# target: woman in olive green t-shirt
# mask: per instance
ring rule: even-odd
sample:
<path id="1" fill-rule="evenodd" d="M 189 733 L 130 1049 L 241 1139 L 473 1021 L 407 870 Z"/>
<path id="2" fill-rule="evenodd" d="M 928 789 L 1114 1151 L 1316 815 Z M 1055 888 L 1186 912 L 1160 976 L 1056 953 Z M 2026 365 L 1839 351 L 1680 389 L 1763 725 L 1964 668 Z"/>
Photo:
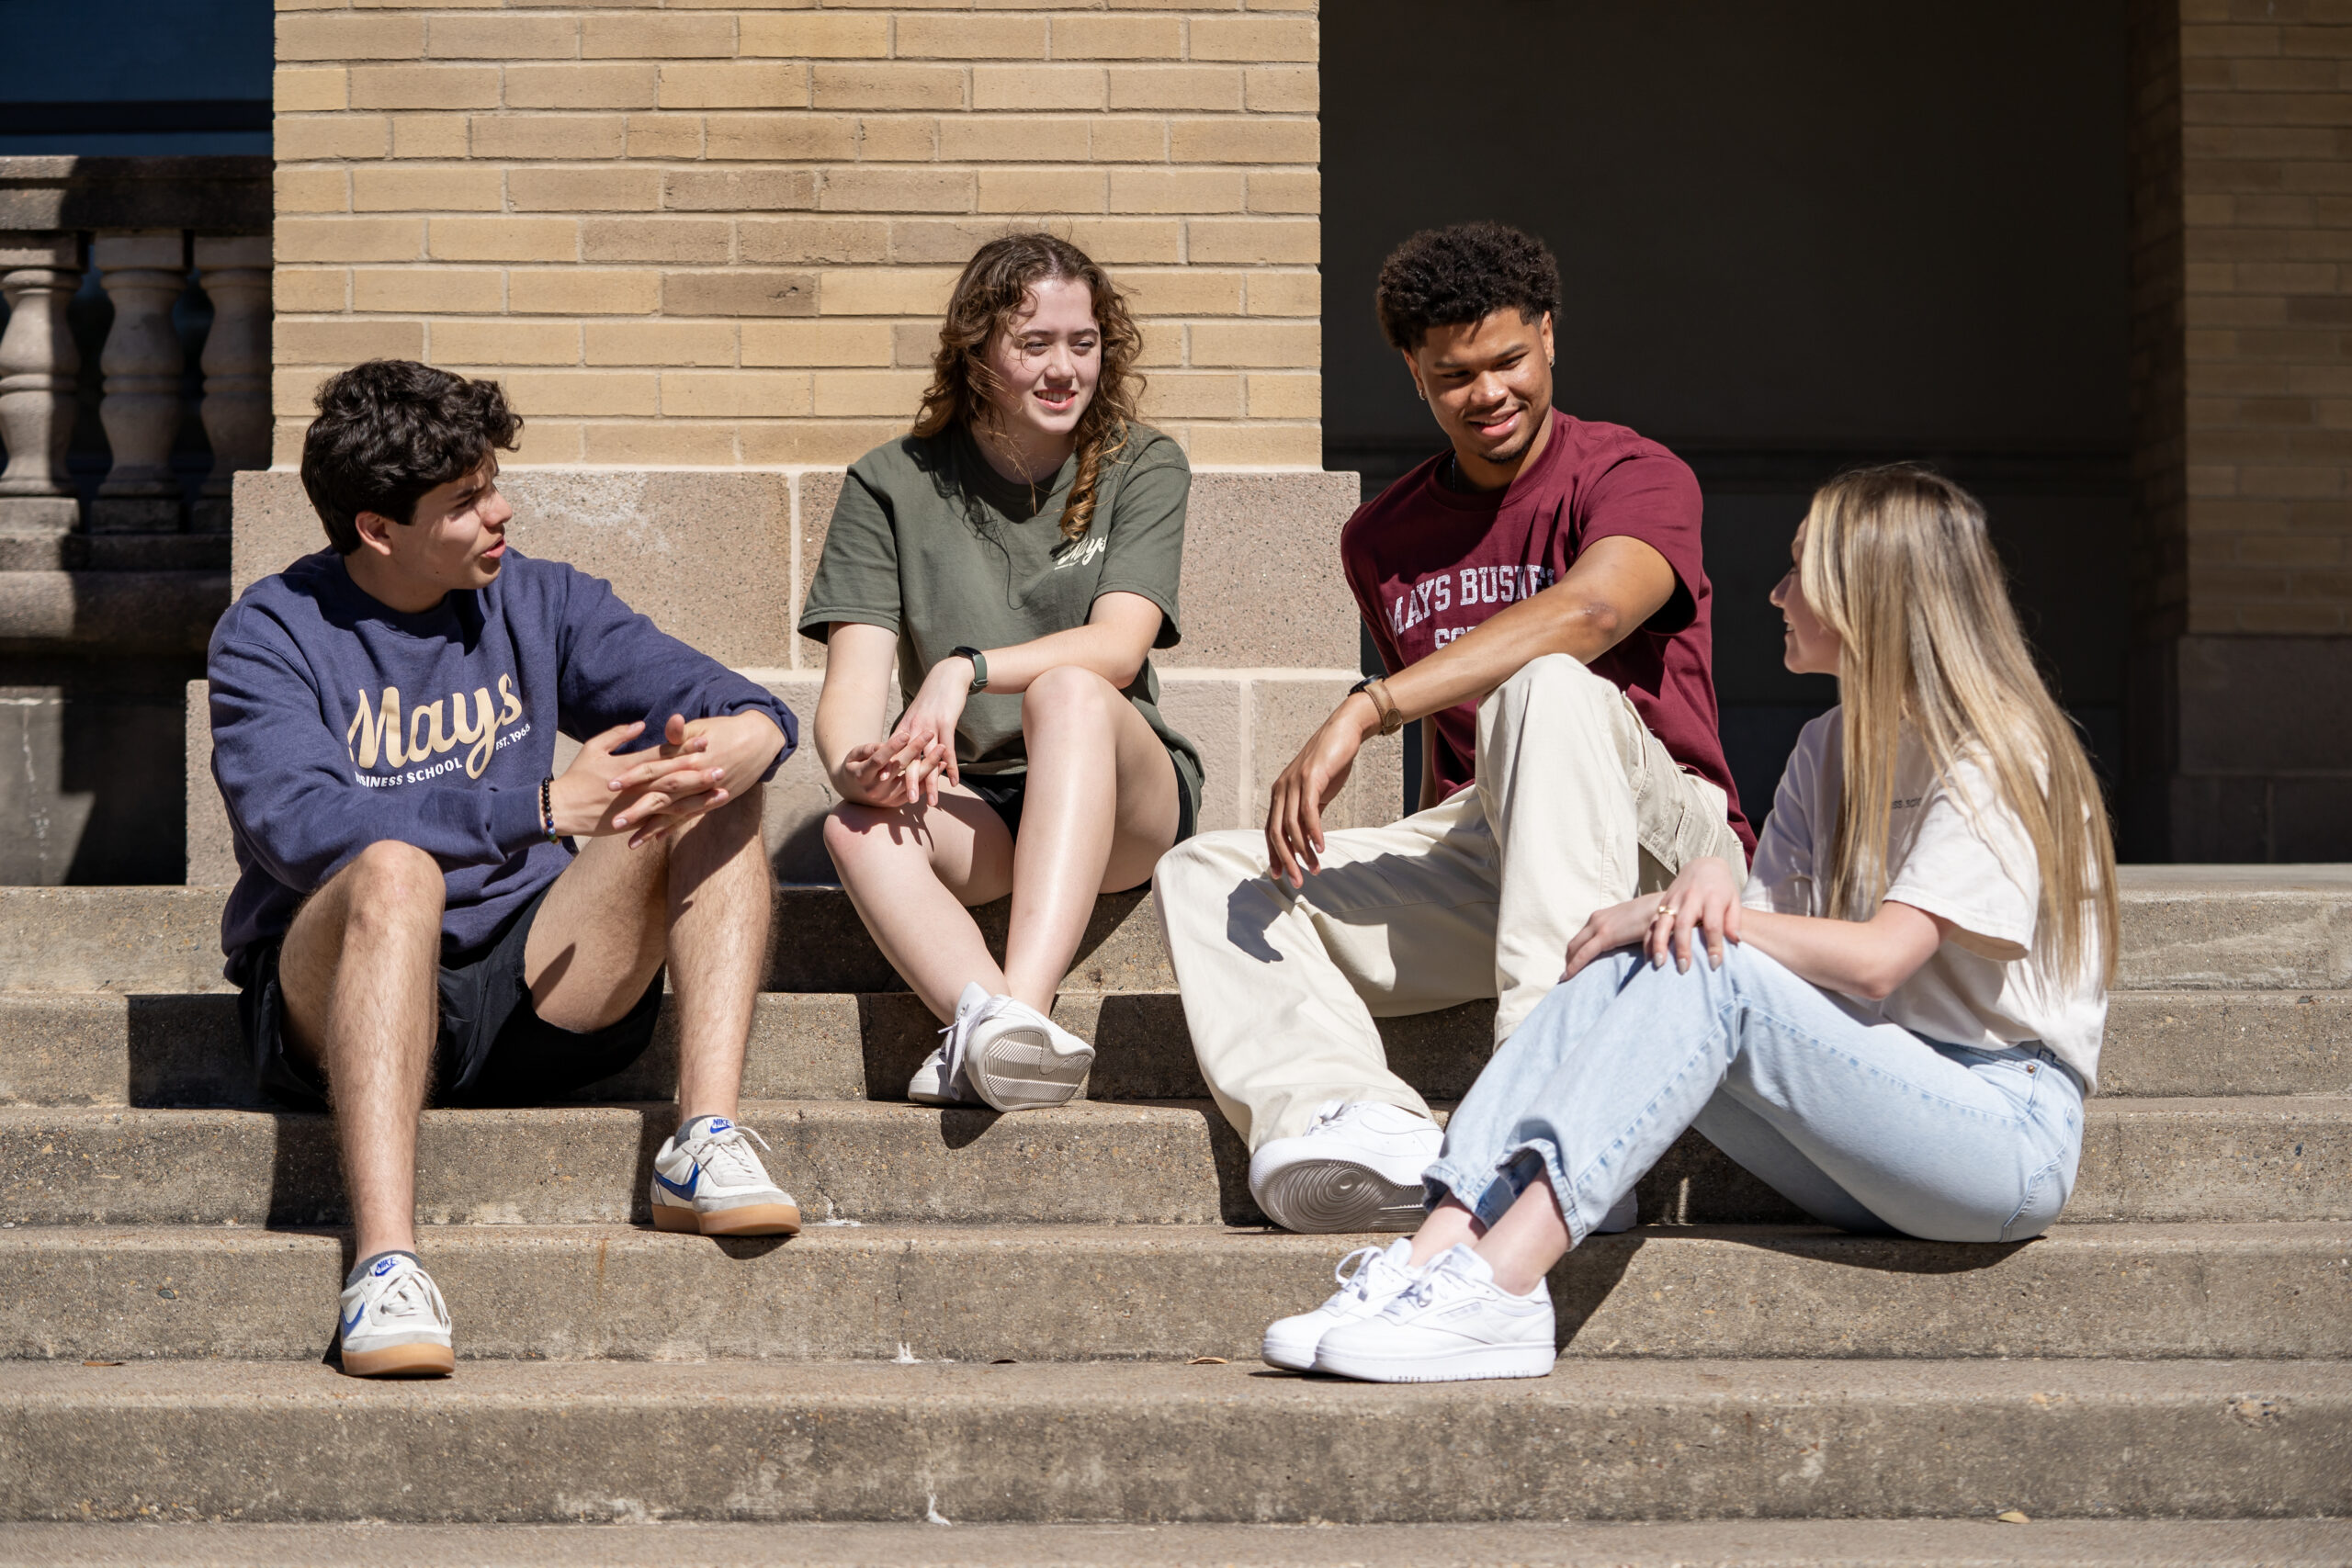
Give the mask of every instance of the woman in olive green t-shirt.
<path id="1" fill-rule="evenodd" d="M 933 381 L 911 434 L 872 451 L 850 468 L 798 626 L 830 647 L 815 729 L 817 749 L 841 801 L 827 818 L 824 840 L 854 905 L 899 974 L 950 1028 L 907 1090 L 924 1103 L 986 1102 L 1001 1111 L 1066 1102 L 1083 1082 L 1094 1052 L 1046 1016 L 1100 893 L 1136 887 L 1195 821 L 1203 782 L 1198 750 L 1161 719 L 1149 651 L 1178 641 L 1177 593 L 1189 469 L 1176 444 L 1135 419 L 1132 367 L 1140 341 L 1123 302 L 1099 267 L 1066 241 L 1031 232 L 989 242 L 964 268 L 943 324 Z M 1000 970 L 967 909 L 1012 894 L 1005 964 Z M 894 727 L 885 706 L 894 671 L 906 707 Z"/>

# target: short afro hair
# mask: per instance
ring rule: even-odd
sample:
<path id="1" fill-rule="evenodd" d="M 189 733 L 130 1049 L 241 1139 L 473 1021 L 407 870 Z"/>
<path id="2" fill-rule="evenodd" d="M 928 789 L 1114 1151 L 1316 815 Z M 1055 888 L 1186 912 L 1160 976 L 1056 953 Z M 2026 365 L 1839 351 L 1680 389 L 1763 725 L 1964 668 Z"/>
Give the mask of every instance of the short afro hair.
<path id="1" fill-rule="evenodd" d="M 494 380 L 473 380 L 412 361 L 378 358 L 328 378 L 315 396 L 318 413 L 305 434 L 300 476 L 335 551 L 347 557 L 360 546 L 356 518 L 364 511 L 410 524 L 424 494 L 470 473 L 497 449 L 513 450 L 523 423 Z"/>
<path id="2" fill-rule="evenodd" d="M 1385 333 L 1395 347 L 1408 354 L 1419 347 L 1431 327 L 1475 322 L 1505 307 L 1514 308 L 1530 322 L 1558 310 L 1560 287 L 1556 261 L 1543 242 L 1518 229 L 1487 220 L 1418 231 L 1388 255 L 1380 272 L 1375 293 L 1375 306 Z"/>

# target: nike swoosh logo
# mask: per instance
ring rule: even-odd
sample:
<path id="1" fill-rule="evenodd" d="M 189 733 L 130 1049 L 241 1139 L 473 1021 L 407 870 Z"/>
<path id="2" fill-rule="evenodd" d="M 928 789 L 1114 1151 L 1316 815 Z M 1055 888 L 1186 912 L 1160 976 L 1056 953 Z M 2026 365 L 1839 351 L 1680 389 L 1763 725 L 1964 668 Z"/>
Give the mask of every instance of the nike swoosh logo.
<path id="1" fill-rule="evenodd" d="M 359 1325 L 364 1317 L 366 1309 L 364 1302 L 348 1321 L 341 1322 L 341 1332 L 346 1339 Z"/>
<path id="2" fill-rule="evenodd" d="M 682 1185 L 668 1179 L 657 1170 L 654 1174 L 655 1179 L 661 1186 L 678 1197 L 688 1199 L 693 1198 L 698 1186 L 701 1168 L 696 1165 L 687 1183 Z"/>

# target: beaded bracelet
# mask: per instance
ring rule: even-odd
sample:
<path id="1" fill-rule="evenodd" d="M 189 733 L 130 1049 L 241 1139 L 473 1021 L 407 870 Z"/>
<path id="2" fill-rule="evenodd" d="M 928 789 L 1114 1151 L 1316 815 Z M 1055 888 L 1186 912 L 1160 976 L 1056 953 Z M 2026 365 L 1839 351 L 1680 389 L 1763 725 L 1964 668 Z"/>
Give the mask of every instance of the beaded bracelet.
<path id="1" fill-rule="evenodd" d="M 553 818 L 551 797 L 552 775 L 544 777 L 539 787 L 539 797 L 542 827 L 545 839 L 551 843 L 560 843 L 562 836 L 557 831 Z"/>

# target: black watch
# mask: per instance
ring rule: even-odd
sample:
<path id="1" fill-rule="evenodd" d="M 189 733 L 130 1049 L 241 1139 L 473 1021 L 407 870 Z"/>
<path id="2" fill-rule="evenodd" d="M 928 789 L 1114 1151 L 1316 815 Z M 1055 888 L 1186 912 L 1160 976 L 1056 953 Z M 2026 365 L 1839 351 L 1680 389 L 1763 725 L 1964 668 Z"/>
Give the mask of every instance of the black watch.
<path id="1" fill-rule="evenodd" d="M 951 649 L 951 656 L 960 656 L 967 658 L 973 664 L 973 676 L 969 688 L 971 692 L 985 691 L 989 682 L 985 654 L 978 649 L 967 646 L 959 646 Z"/>

